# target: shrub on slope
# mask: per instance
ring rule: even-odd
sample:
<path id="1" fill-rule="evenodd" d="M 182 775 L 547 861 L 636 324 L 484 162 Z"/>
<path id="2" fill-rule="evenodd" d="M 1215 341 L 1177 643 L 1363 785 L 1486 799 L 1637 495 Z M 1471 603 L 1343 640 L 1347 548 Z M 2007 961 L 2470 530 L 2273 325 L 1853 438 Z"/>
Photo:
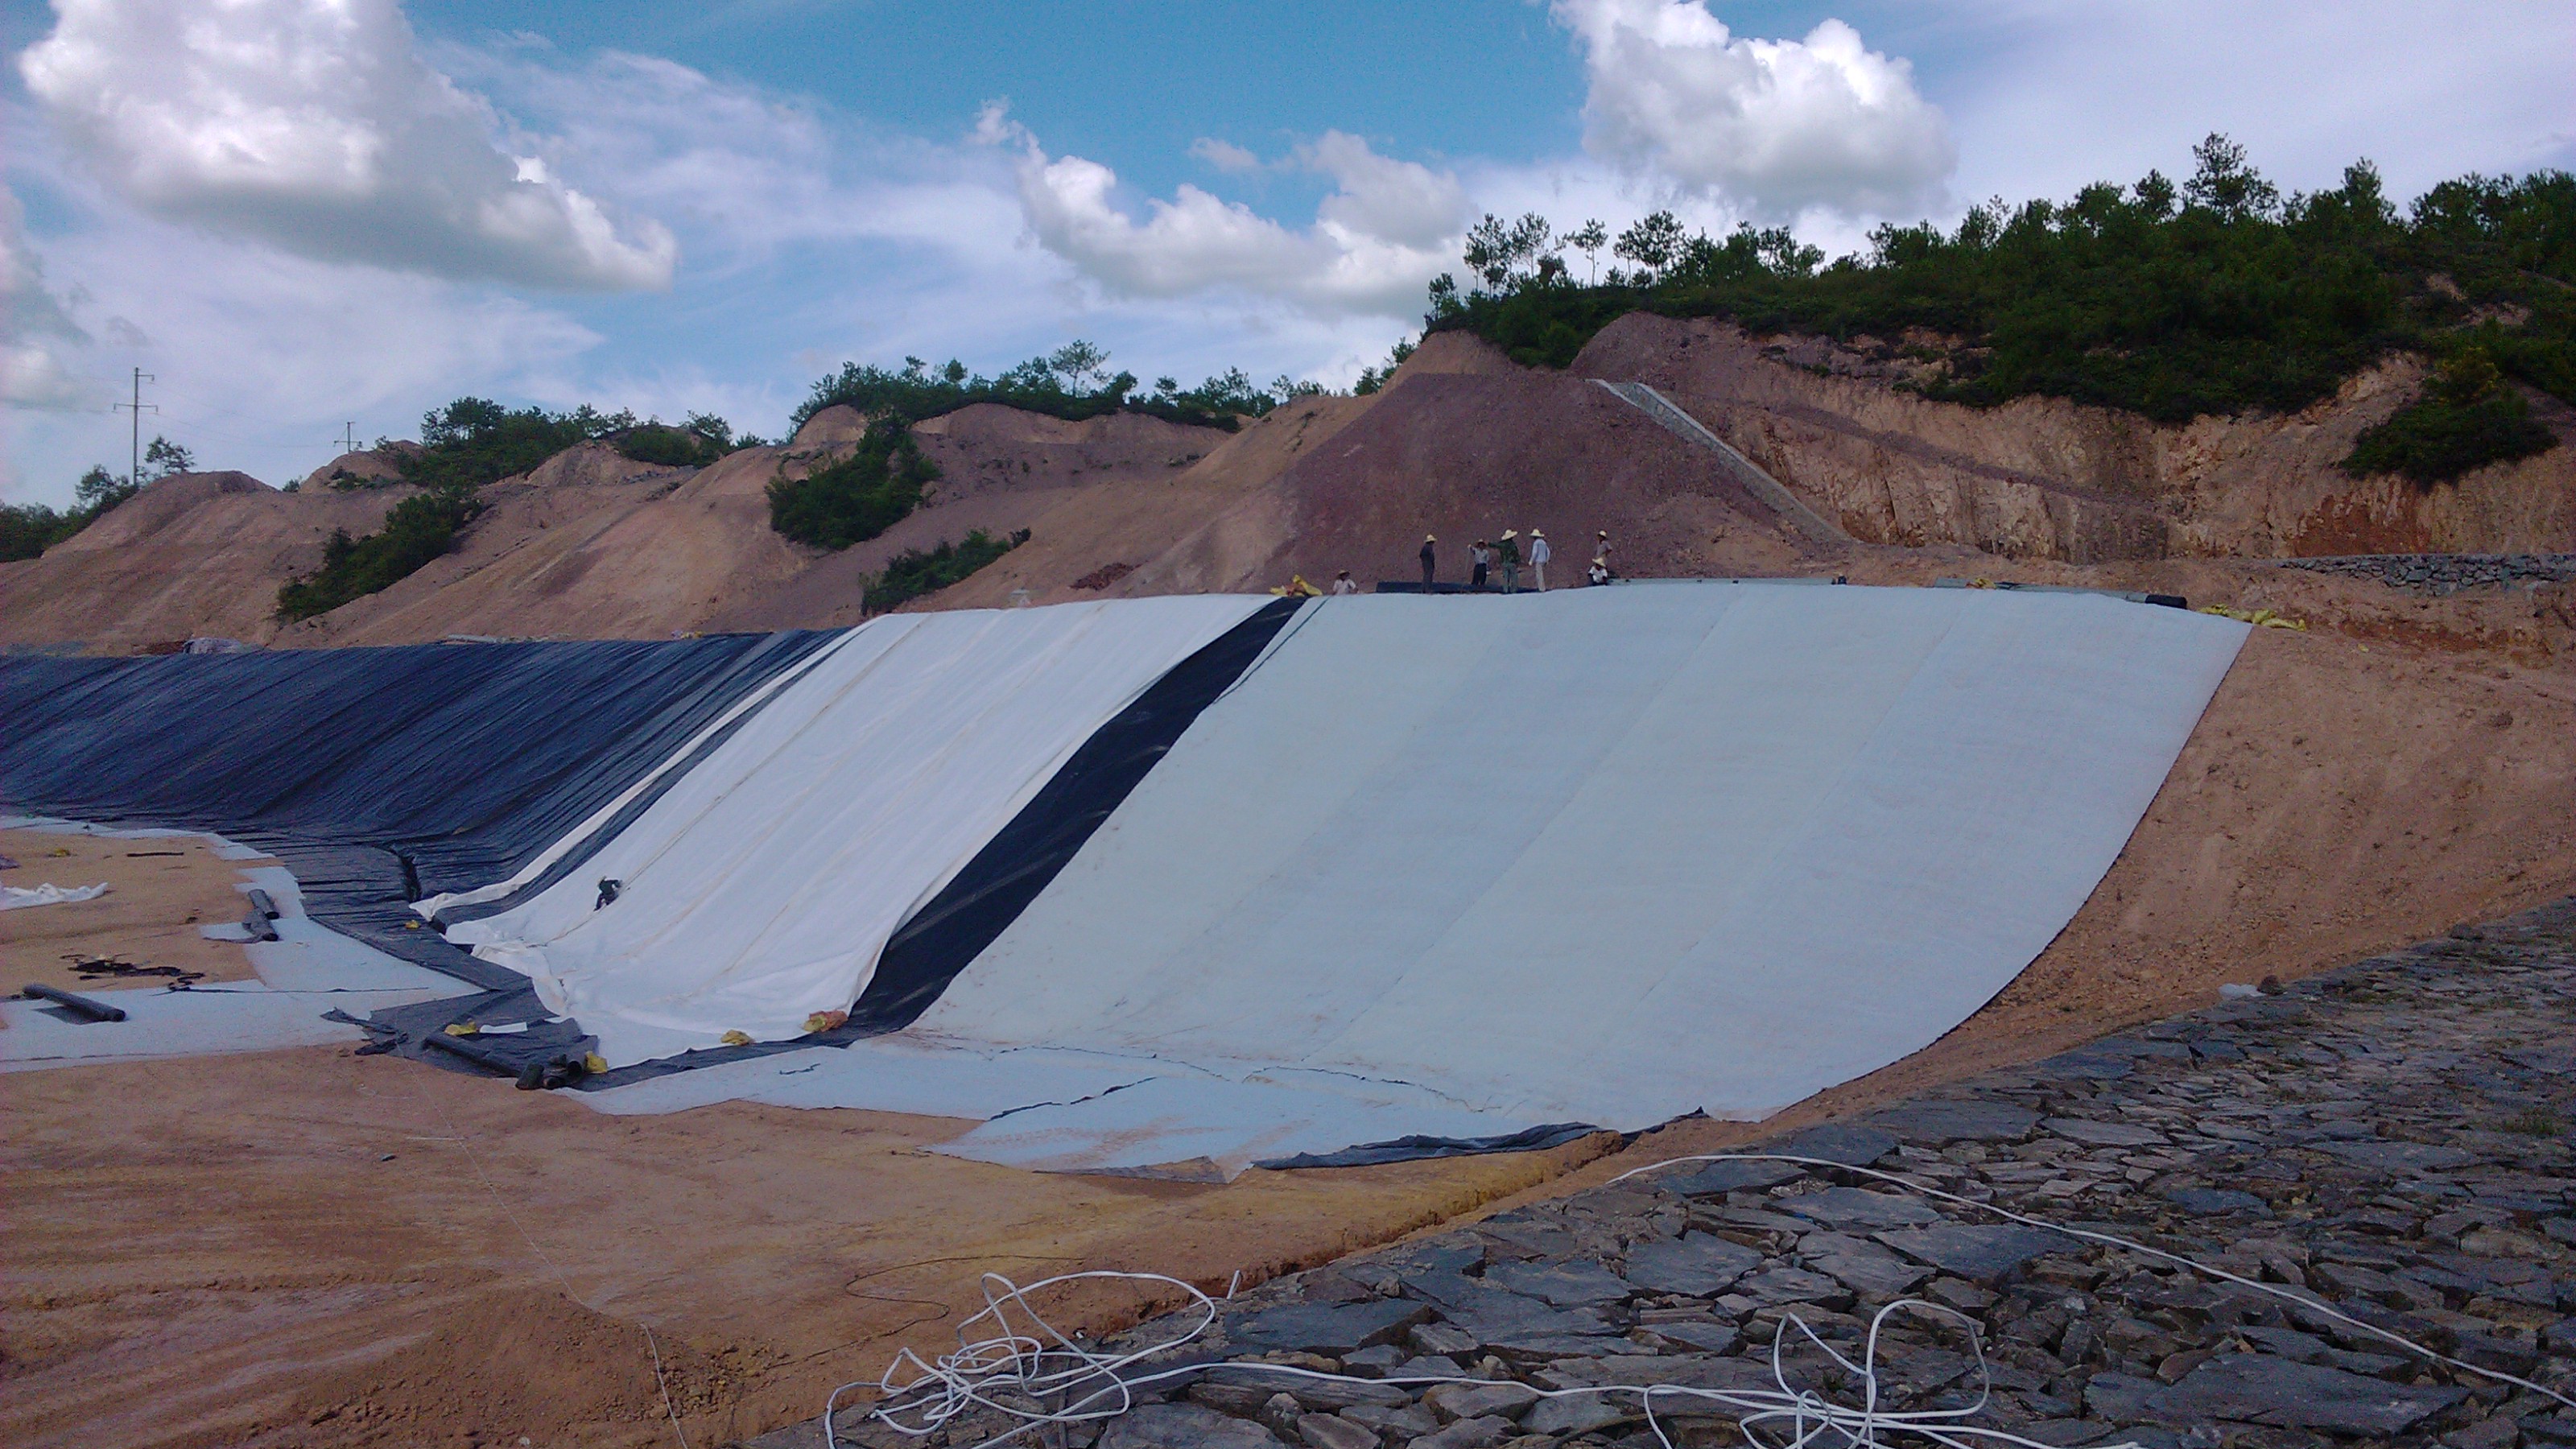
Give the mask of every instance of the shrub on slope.
<path id="1" fill-rule="evenodd" d="M 290 622 L 319 615 L 357 598 L 389 586 L 452 549 L 457 532 L 483 509 L 466 489 L 444 488 L 402 500 L 387 515 L 382 530 L 354 540 L 345 530 L 336 530 L 326 544 L 323 565 L 315 574 L 290 582 L 279 590 L 277 613 Z"/>
<path id="2" fill-rule="evenodd" d="M 913 511 L 928 483 L 938 478 L 938 468 L 919 451 L 906 423 L 889 417 L 872 421 L 856 450 L 848 457 L 815 470 L 799 480 L 780 475 L 767 486 L 772 525 L 779 534 L 795 541 L 835 550 L 876 537 Z"/>
<path id="3" fill-rule="evenodd" d="M 2492 462 L 2508 461 L 2545 452 L 2557 442 L 2550 430 L 2532 418 L 2525 398 L 2506 384 L 2492 359 L 2481 350 L 2470 349 L 2440 365 L 2419 399 L 2360 437 L 2340 467 L 2353 476 L 2396 472 L 2425 487 Z"/>
<path id="4" fill-rule="evenodd" d="M 864 579 L 864 609 L 871 614 L 886 612 L 906 602 L 961 582 L 1031 537 L 1027 530 L 1018 530 L 999 540 L 982 529 L 970 531 L 964 540 L 955 543 L 943 542 L 931 550 L 909 550 L 889 561 L 883 570 Z"/>

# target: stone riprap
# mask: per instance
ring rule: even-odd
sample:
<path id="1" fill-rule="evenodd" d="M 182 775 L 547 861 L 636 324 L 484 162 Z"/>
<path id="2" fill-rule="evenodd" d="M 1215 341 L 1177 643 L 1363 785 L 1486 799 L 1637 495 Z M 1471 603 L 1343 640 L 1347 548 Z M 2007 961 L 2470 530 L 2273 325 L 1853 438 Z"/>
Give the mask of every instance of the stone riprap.
<path id="1" fill-rule="evenodd" d="M 2545 553 L 2541 554 L 2396 554 L 2279 559 L 2282 567 L 2376 579 L 2390 586 L 2444 595 L 2466 588 L 2576 579 L 2576 554 Z"/>
<path id="2" fill-rule="evenodd" d="M 2474 1449 L 2576 1449 L 2576 1409 L 2433 1361 L 2316 1310 L 2323 1303 L 2461 1360 L 2576 1393 L 2576 900 L 1966 1082 L 1854 1122 L 1783 1138 L 1771 1149 L 1851 1164 L 2055 1224 L 2128 1238 L 2287 1291 L 2288 1300 L 2165 1260 L 2020 1224 L 1840 1168 L 1741 1161 L 1677 1166 L 1282 1279 L 1227 1304 L 1220 1326 L 1161 1361 L 1233 1361 L 1141 1392 L 1148 1405 L 1110 1425 L 1045 1430 L 1026 1443 L 1125 1449 L 1544 1449 L 1655 1449 L 1629 1384 L 1771 1390 L 1773 1341 L 1795 1319 L 1855 1360 L 1870 1314 L 1901 1295 L 1945 1305 L 1975 1324 L 1994 1393 L 1978 1424 L 2062 1447 L 2130 1442 L 2162 1449 L 2278 1449 L 2343 1442 Z M 1907 1315 L 1892 1317 L 1880 1343 L 1882 1407 L 1963 1407 L 1980 1389 L 1967 1327 Z M 1684 1449 L 1741 1441 L 1725 1412 L 1666 1394 L 1656 1412 Z M 1789 1382 L 1854 1403 L 1855 1380 L 1788 1328 Z M 956 1421 L 927 1444 L 968 1446 L 1007 1426 L 982 1412 Z M 842 1434 L 882 1449 L 910 1443 L 852 1411 Z M 1257 1372 L 1258 1362 L 1352 1374 L 1367 1387 Z M 1112 1348 L 1160 1341 L 1178 1331 L 1168 1318 L 1107 1341 Z M 1456 1374 L 1485 1382 L 1461 1388 L 1385 1383 L 1395 1377 Z M 779 1445 L 820 1440 L 810 1424 L 774 1437 Z"/>

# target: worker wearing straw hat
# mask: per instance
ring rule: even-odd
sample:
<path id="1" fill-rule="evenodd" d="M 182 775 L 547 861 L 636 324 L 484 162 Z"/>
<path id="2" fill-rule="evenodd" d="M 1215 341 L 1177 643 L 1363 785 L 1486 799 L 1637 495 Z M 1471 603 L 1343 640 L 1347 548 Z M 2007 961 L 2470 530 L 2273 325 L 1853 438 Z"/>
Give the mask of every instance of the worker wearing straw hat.
<path id="1" fill-rule="evenodd" d="M 1518 531 L 1506 528 L 1497 540 L 1497 554 L 1503 570 L 1504 590 L 1507 594 L 1518 592 L 1519 573 L 1522 560 Z"/>
<path id="2" fill-rule="evenodd" d="M 1427 533 L 1418 554 L 1421 571 L 1422 591 L 1427 594 L 1433 591 L 1436 574 L 1436 537 Z"/>
<path id="3" fill-rule="evenodd" d="M 1537 591 L 1542 592 L 1546 591 L 1545 566 L 1552 556 L 1552 550 L 1542 531 L 1534 527 L 1530 532 L 1530 546 L 1529 555 L 1534 571 Z"/>

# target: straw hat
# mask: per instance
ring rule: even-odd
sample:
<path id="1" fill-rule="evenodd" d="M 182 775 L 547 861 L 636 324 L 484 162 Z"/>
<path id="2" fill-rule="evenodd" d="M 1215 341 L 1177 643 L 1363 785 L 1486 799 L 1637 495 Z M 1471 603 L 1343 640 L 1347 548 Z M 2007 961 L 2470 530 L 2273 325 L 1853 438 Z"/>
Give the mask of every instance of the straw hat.
<path id="1" fill-rule="evenodd" d="M 1430 534 L 1426 534 L 1425 539 L 1426 544 L 1436 542 L 1436 538 Z"/>
<path id="2" fill-rule="evenodd" d="M 1503 540 L 1509 540 L 1518 537 L 1517 530 L 1505 529 L 1500 536 Z"/>
<path id="3" fill-rule="evenodd" d="M 1530 532 L 1531 538 L 1538 538 L 1543 537 L 1542 531 L 1535 527 Z"/>

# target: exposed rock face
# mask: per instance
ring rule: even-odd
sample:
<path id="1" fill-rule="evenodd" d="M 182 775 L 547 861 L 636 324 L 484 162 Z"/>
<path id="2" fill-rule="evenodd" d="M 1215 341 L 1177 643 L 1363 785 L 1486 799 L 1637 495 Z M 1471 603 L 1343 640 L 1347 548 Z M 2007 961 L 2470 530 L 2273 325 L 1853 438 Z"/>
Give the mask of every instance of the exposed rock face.
<path id="1" fill-rule="evenodd" d="M 2289 417 L 2202 418 L 2186 425 L 2162 425 L 2114 410 L 2030 397 L 1989 410 L 1932 402 L 1897 387 L 1905 365 L 1875 346 L 1845 348 L 1817 338 L 1755 338 L 1728 324 L 1634 313 L 1604 328 L 1569 369 L 1580 376 L 1651 383 L 1868 541 L 1893 544 L 1962 543 L 1996 555 L 2082 562 L 2175 555 L 2259 557 L 2417 551 L 2562 551 L 2576 547 L 2576 447 L 2485 469 L 2428 492 L 2393 476 L 2354 481 L 2334 467 L 2364 429 L 2384 420 L 2414 395 L 2421 365 L 2397 358 L 2351 379 L 2335 397 Z"/>

